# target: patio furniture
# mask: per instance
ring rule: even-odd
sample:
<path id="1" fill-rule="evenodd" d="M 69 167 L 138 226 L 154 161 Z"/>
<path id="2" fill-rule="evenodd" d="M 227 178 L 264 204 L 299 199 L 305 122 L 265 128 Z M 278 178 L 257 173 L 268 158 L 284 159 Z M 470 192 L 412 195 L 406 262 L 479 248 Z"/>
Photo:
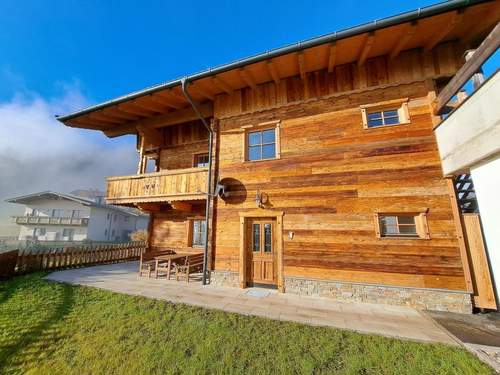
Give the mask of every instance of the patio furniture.
<path id="1" fill-rule="evenodd" d="M 189 274 L 200 270 L 203 266 L 203 253 L 192 253 L 187 255 L 186 255 L 184 264 L 174 264 L 174 268 L 176 275 L 176 279 L 178 282 L 180 277 L 184 277 L 189 284 Z"/>
<path id="2" fill-rule="evenodd" d="M 141 253 L 139 271 L 139 276 L 143 277 L 143 273 L 147 273 L 147 276 L 150 277 L 153 271 L 156 273 L 157 268 L 159 264 L 158 260 L 156 258 L 160 256 L 164 256 L 169 255 L 175 252 L 171 249 L 154 249 L 156 250 L 149 251 L 142 254 Z"/>
<path id="3" fill-rule="evenodd" d="M 174 266 L 179 263 L 183 264 L 185 263 L 185 259 L 190 253 L 174 251 L 170 254 L 155 256 L 155 278 L 158 278 L 159 272 L 166 272 L 167 279 L 169 280 L 173 264 Z"/>

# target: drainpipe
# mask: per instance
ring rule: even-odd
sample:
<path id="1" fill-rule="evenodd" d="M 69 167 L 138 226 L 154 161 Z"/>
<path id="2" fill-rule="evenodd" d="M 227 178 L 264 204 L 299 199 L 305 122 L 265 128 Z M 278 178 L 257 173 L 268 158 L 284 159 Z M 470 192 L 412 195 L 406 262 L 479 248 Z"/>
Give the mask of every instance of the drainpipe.
<path id="1" fill-rule="evenodd" d="M 181 78 L 181 88 L 186 98 L 201 121 L 209 133 L 208 167 L 207 192 L 206 197 L 205 220 L 205 240 L 203 260 L 203 271 L 202 284 L 207 285 L 208 267 L 208 254 L 209 212 L 211 200 L 213 196 L 211 183 L 212 177 L 212 159 L 213 137 L 213 131 L 208 123 L 201 113 L 187 90 L 189 82 L 185 78 Z"/>

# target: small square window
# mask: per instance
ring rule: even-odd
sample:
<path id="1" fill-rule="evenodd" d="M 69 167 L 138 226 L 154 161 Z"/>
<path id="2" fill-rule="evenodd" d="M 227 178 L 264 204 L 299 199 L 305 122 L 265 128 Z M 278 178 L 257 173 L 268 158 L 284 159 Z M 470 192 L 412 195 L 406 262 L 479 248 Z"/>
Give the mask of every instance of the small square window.
<path id="1" fill-rule="evenodd" d="M 427 225 L 426 214 L 422 213 L 418 214 L 407 213 L 395 214 L 381 214 L 377 213 L 375 216 L 376 232 L 378 237 L 397 238 L 430 238 Z"/>
<path id="2" fill-rule="evenodd" d="M 207 154 L 198 154 L 200 155 L 195 155 L 195 161 L 194 166 L 199 168 L 204 167 L 208 167 L 209 157 L 209 155 Z"/>
<path id="3" fill-rule="evenodd" d="M 267 130 L 252 132 L 248 133 L 247 146 L 247 160 L 252 161 L 257 160 L 272 159 L 276 158 L 276 129 L 267 129 Z"/>
<path id="4" fill-rule="evenodd" d="M 361 106 L 363 124 L 366 129 L 393 125 L 406 124 L 410 122 L 407 102 L 407 98 L 402 100 L 395 100 L 374 104 L 365 105 Z"/>

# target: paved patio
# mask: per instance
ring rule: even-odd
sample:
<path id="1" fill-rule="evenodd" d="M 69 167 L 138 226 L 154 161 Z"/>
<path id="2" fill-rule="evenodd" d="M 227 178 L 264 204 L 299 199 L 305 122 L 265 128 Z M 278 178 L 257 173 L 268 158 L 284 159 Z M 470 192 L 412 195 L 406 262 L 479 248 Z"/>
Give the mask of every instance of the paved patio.
<path id="1" fill-rule="evenodd" d="M 158 279 L 150 279 L 138 276 L 138 262 L 122 263 L 59 271 L 49 274 L 46 278 L 50 280 L 94 287 L 122 293 L 169 301 L 173 303 L 182 303 L 212 309 L 217 309 L 242 314 L 259 316 L 279 320 L 293 321 L 306 324 L 332 327 L 379 335 L 426 342 L 438 342 L 457 345 L 455 339 L 425 314 L 412 308 L 371 304 L 337 302 L 327 298 L 297 296 L 266 289 L 254 288 L 244 289 L 210 286 L 204 286 L 199 282 L 178 282 L 174 280 Z"/>

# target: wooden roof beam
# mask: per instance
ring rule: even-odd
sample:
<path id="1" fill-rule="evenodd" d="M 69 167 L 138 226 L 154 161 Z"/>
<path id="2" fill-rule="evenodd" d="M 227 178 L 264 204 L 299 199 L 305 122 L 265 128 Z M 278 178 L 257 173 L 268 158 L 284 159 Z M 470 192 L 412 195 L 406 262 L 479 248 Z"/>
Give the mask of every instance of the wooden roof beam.
<path id="1" fill-rule="evenodd" d="M 146 116 L 146 117 L 154 115 L 156 111 L 147 110 L 140 107 L 130 102 L 127 102 L 122 104 L 118 104 L 118 108 L 122 111 L 128 113 L 137 115 L 142 116 Z"/>
<path id="2" fill-rule="evenodd" d="M 300 76 L 302 80 L 304 80 L 306 79 L 306 75 L 305 58 L 303 53 L 302 51 L 297 54 L 299 71 Z"/>
<path id="3" fill-rule="evenodd" d="M 155 128 L 160 128 L 192 121 L 200 119 L 191 107 L 187 108 L 161 115 L 154 116 L 126 124 L 116 126 L 105 131 L 105 134 L 109 137 L 113 137 L 128 134 L 135 134 L 137 127 L 143 126 Z M 203 116 L 207 118 L 213 116 L 213 106 L 211 102 L 208 102 L 199 106 L 200 111 Z"/>
<path id="4" fill-rule="evenodd" d="M 451 20 L 447 23 L 439 30 L 433 34 L 433 35 L 427 42 L 424 46 L 424 51 L 430 51 L 450 33 L 462 20 L 464 14 L 464 10 L 459 10 L 454 12 Z"/>
<path id="5" fill-rule="evenodd" d="M 335 67 L 336 61 L 336 43 L 334 42 L 329 45 L 328 64 L 327 62 L 328 73 L 332 73 Z"/>
<path id="6" fill-rule="evenodd" d="M 104 114 L 98 112 L 94 112 L 87 115 L 89 118 L 94 119 L 101 121 L 112 124 L 118 124 L 123 123 L 123 120 L 118 119 L 110 117 Z"/>
<path id="7" fill-rule="evenodd" d="M 276 66 L 272 60 L 268 60 L 266 63 L 266 65 L 268 72 L 277 86 L 280 82 L 280 77 Z"/>
<path id="8" fill-rule="evenodd" d="M 111 108 L 106 108 L 101 110 L 100 112 L 105 115 L 111 117 L 123 120 L 129 121 L 133 121 L 138 120 L 141 116 L 126 113 L 122 111 L 115 107 L 109 107 Z"/>
<path id="9" fill-rule="evenodd" d="M 243 67 L 238 70 L 238 71 L 241 78 L 246 84 L 248 86 L 252 88 L 253 89 L 257 89 L 257 85 L 254 78 L 249 70 Z"/>
<path id="10" fill-rule="evenodd" d="M 136 128 L 140 135 L 146 139 L 148 143 L 150 143 L 156 146 L 162 145 L 163 141 L 163 133 L 158 130 L 152 127 L 144 125 L 138 124 Z"/>
<path id="11" fill-rule="evenodd" d="M 359 56 L 358 59 L 357 65 L 362 67 L 365 63 L 369 53 L 374 43 L 375 37 L 375 32 L 370 32 L 367 36 L 364 43 L 363 47 Z"/>
<path id="12" fill-rule="evenodd" d="M 398 41 L 390 53 L 389 58 L 392 59 L 396 58 L 400 53 L 407 45 L 409 41 L 413 38 L 417 31 L 418 21 L 413 21 L 408 25 L 404 34 Z"/>
<path id="13" fill-rule="evenodd" d="M 149 110 L 160 113 L 164 113 L 168 111 L 168 109 L 166 105 L 157 103 L 153 101 L 148 102 L 144 100 L 137 100 L 137 99 L 133 101 L 134 104 L 143 109 Z M 148 97 L 151 98 L 151 96 Z"/>
<path id="14" fill-rule="evenodd" d="M 178 103 L 179 102 L 174 103 L 171 101 L 167 101 L 167 100 L 171 99 L 164 96 L 160 96 L 159 94 L 154 94 L 150 96 L 151 101 L 170 108 L 176 109 L 180 109 L 184 107 L 185 106 Z"/>
<path id="15" fill-rule="evenodd" d="M 229 95 L 232 95 L 234 91 L 234 89 L 220 78 L 221 77 L 216 76 L 212 76 L 212 81 L 217 88 L 218 88 Z"/>
<path id="16" fill-rule="evenodd" d="M 215 95 L 203 88 L 198 84 L 194 84 L 192 85 L 191 86 L 191 90 L 189 90 L 193 93 L 198 94 L 205 98 L 213 101 Z"/>

